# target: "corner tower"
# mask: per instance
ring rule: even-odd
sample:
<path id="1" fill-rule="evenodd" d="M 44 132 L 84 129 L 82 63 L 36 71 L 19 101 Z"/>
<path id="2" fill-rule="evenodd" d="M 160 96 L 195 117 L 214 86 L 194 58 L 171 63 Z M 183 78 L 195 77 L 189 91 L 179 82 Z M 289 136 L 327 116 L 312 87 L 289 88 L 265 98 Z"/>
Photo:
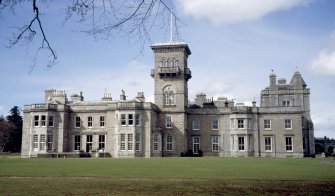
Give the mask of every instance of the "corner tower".
<path id="1" fill-rule="evenodd" d="M 186 108 L 188 104 L 188 81 L 191 77 L 191 72 L 188 66 L 187 60 L 191 52 L 187 44 L 182 42 L 167 42 L 169 43 L 155 44 L 150 47 L 154 51 L 155 57 L 155 67 L 151 71 L 151 75 L 155 81 L 155 104 L 161 109 L 160 121 L 159 125 L 162 131 L 163 150 L 162 148 L 163 156 L 179 156 L 181 152 L 185 152 L 187 145 L 187 121 Z"/>

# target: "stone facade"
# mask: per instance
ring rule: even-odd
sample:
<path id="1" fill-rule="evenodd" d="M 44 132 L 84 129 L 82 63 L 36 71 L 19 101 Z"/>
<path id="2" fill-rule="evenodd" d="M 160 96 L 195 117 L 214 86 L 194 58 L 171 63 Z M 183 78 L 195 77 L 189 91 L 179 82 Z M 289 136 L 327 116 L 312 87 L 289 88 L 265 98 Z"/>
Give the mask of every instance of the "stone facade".
<path id="1" fill-rule="evenodd" d="M 71 96 L 69 101 L 65 92 L 56 90 L 45 90 L 45 103 L 24 105 L 24 115 L 22 141 L 22 157 L 29 157 L 44 156 L 49 154 L 100 153 L 113 157 L 146 157 L 179 156 L 183 154 L 202 154 L 206 156 L 215 156 L 230 157 L 235 156 L 290 157 L 300 157 L 314 155 L 314 134 L 313 125 L 310 115 L 310 92 L 300 73 L 295 72 L 289 84 L 285 79 L 277 79 L 275 74 L 271 73 L 269 78 L 270 82 L 268 87 L 261 91 L 261 98 L 259 108 L 254 100 L 251 107 L 236 103 L 224 97 L 220 97 L 216 100 L 206 98 L 204 93 L 198 94 L 193 102 L 189 101 L 188 94 L 188 80 L 192 77 L 187 61 L 191 51 L 186 43 L 169 42 L 161 44 L 155 44 L 151 46 L 155 56 L 155 65 L 151 72 L 154 82 L 155 103 L 146 102 L 143 92 L 139 92 L 137 97 L 127 101 L 123 89 L 119 100 L 113 100 L 111 94 L 105 94 L 100 101 L 85 101 L 82 92 Z"/>

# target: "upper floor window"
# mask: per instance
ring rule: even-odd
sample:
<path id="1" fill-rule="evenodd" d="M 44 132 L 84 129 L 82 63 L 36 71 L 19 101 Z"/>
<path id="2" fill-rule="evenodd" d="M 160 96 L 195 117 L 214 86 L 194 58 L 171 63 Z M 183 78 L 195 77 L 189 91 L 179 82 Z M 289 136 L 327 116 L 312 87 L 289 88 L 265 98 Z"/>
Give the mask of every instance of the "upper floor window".
<path id="1" fill-rule="evenodd" d="M 240 129 L 244 129 L 245 128 L 244 123 L 244 119 L 239 119 L 237 120 L 238 124 L 238 128 Z"/>
<path id="2" fill-rule="evenodd" d="M 192 129 L 195 130 L 199 130 L 200 128 L 200 124 L 199 120 L 193 120 L 192 123 Z"/>
<path id="3" fill-rule="evenodd" d="M 128 125 L 133 125 L 133 120 L 134 122 L 133 115 L 133 114 L 128 114 Z"/>
<path id="4" fill-rule="evenodd" d="M 292 129 L 292 120 L 290 119 L 285 119 L 285 129 Z"/>
<path id="5" fill-rule="evenodd" d="M 39 116 L 37 115 L 35 116 L 34 117 L 34 126 L 39 126 Z"/>
<path id="6" fill-rule="evenodd" d="M 167 86 L 166 88 L 165 86 L 164 93 L 164 104 L 167 105 L 176 105 L 175 91 L 173 87 L 171 86 Z"/>
<path id="7" fill-rule="evenodd" d="M 162 58 L 162 60 L 160 62 L 160 67 L 170 67 L 177 66 L 177 60 L 174 58 L 169 58 L 165 59 L 167 58 Z"/>
<path id="8" fill-rule="evenodd" d="M 166 128 L 172 128 L 172 121 L 171 116 L 167 116 L 166 119 Z"/>
<path id="9" fill-rule="evenodd" d="M 126 115 L 125 114 L 121 114 L 121 125 L 126 125 Z"/>
<path id="10" fill-rule="evenodd" d="M 283 102 L 282 100 L 282 105 L 286 107 L 290 106 L 290 101 L 288 100 L 284 100 Z"/>
<path id="11" fill-rule="evenodd" d="M 135 125 L 137 126 L 141 125 L 141 115 L 139 114 L 135 114 Z"/>
<path id="12" fill-rule="evenodd" d="M 219 120 L 215 119 L 217 120 L 213 120 L 212 123 L 212 130 L 218 130 L 219 128 Z"/>
<path id="13" fill-rule="evenodd" d="M 42 115 L 41 118 L 41 126 L 46 126 L 46 115 Z"/>
<path id="14" fill-rule="evenodd" d="M 94 117 L 90 116 L 88 118 L 88 127 L 92 127 L 93 125 L 93 118 Z"/>
<path id="15" fill-rule="evenodd" d="M 79 116 L 76 116 L 75 126 L 76 128 L 80 128 L 81 124 L 81 120 Z"/>
<path id="16" fill-rule="evenodd" d="M 100 127 L 104 127 L 105 125 L 105 117 L 104 116 L 100 116 Z"/>
<path id="17" fill-rule="evenodd" d="M 52 115 L 48 116 L 48 127 L 53 127 L 54 125 L 54 116 L 50 116 Z"/>
<path id="18" fill-rule="evenodd" d="M 264 122 L 264 129 L 271 129 L 271 120 L 265 119 Z"/>

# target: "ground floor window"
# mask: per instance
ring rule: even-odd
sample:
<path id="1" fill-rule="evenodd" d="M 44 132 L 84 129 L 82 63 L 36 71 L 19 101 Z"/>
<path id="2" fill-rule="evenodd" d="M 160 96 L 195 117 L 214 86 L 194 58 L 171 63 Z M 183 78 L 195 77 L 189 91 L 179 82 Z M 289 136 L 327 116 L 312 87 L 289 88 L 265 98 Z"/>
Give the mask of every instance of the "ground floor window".
<path id="1" fill-rule="evenodd" d="M 128 134 L 128 151 L 132 151 L 133 149 L 133 134 Z"/>
<path id="2" fill-rule="evenodd" d="M 158 135 L 156 132 L 153 136 L 153 149 L 154 151 L 158 151 L 158 145 L 159 147 L 158 140 Z"/>
<path id="3" fill-rule="evenodd" d="M 81 148 L 81 136 L 79 135 L 75 135 L 74 138 L 74 150 L 80 150 Z"/>
<path id="4" fill-rule="evenodd" d="M 86 138 L 86 152 L 88 152 L 92 150 L 93 148 L 92 149 L 93 145 L 93 135 L 87 135 Z"/>
<path id="5" fill-rule="evenodd" d="M 266 137 L 264 138 L 265 140 L 265 151 L 272 151 L 272 138 L 270 137 Z"/>
<path id="6" fill-rule="evenodd" d="M 286 151 L 293 151 L 293 148 L 292 137 L 285 137 L 286 145 Z"/>
<path id="7" fill-rule="evenodd" d="M 53 150 L 53 135 L 50 135 L 50 133 L 47 137 L 47 150 Z"/>
<path id="8" fill-rule="evenodd" d="M 173 143 L 173 139 L 171 135 L 168 135 L 166 139 L 166 150 L 168 151 L 172 151 Z"/>
<path id="9" fill-rule="evenodd" d="M 120 137 L 120 150 L 123 151 L 125 150 L 125 134 L 121 134 Z"/>
<path id="10" fill-rule="evenodd" d="M 244 151 L 245 149 L 245 138 L 243 137 L 238 137 L 238 146 L 240 151 Z"/>
<path id="11" fill-rule="evenodd" d="M 218 136 L 214 136 L 213 138 L 212 136 L 212 151 L 219 151 L 219 137 Z"/>
<path id="12" fill-rule="evenodd" d="M 136 151 L 140 151 L 140 147 L 141 139 L 140 134 L 136 134 L 135 139 L 135 149 Z"/>
<path id="13" fill-rule="evenodd" d="M 105 135 L 99 135 L 99 150 L 105 150 Z"/>
<path id="14" fill-rule="evenodd" d="M 36 134 L 37 135 L 33 135 L 33 150 L 36 151 L 38 150 L 38 135 Z"/>
<path id="15" fill-rule="evenodd" d="M 40 137 L 40 150 L 45 150 L 46 140 L 45 134 L 41 134 Z"/>
<path id="16" fill-rule="evenodd" d="M 193 153 L 195 154 L 199 154 L 200 146 L 200 137 L 193 137 Z"/>

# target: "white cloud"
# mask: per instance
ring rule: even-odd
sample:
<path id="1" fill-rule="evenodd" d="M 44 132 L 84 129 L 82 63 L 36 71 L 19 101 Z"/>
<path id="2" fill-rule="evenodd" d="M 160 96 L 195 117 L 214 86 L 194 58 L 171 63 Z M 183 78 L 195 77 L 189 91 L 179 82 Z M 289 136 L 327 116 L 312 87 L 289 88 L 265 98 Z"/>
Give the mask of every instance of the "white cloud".
<path id="1" fill-rule="evenodd" d="M 237 23 L 242 22 L 255 20 L 259 19 L 268 14 L 275 11 L 287 9 L 294 7 L 303 5 L 307 5 L 311 0 L 256 0 L 249 1 L 243 0 L 212 0 L 208 1 L 204 0 L 175 0 L 175 4 L 178 9 L 184 14 L 193 17 L 197 19 L 205 19 L 216 25 Z"/>
<path id="2" fill-rule="evenodd" d="M 311 65 L 312 70 L 318 73 L 328 75 L 335 75 L 335 51 L 324 50 L 320 52 L 317 57 L 312 60 Z"/>

